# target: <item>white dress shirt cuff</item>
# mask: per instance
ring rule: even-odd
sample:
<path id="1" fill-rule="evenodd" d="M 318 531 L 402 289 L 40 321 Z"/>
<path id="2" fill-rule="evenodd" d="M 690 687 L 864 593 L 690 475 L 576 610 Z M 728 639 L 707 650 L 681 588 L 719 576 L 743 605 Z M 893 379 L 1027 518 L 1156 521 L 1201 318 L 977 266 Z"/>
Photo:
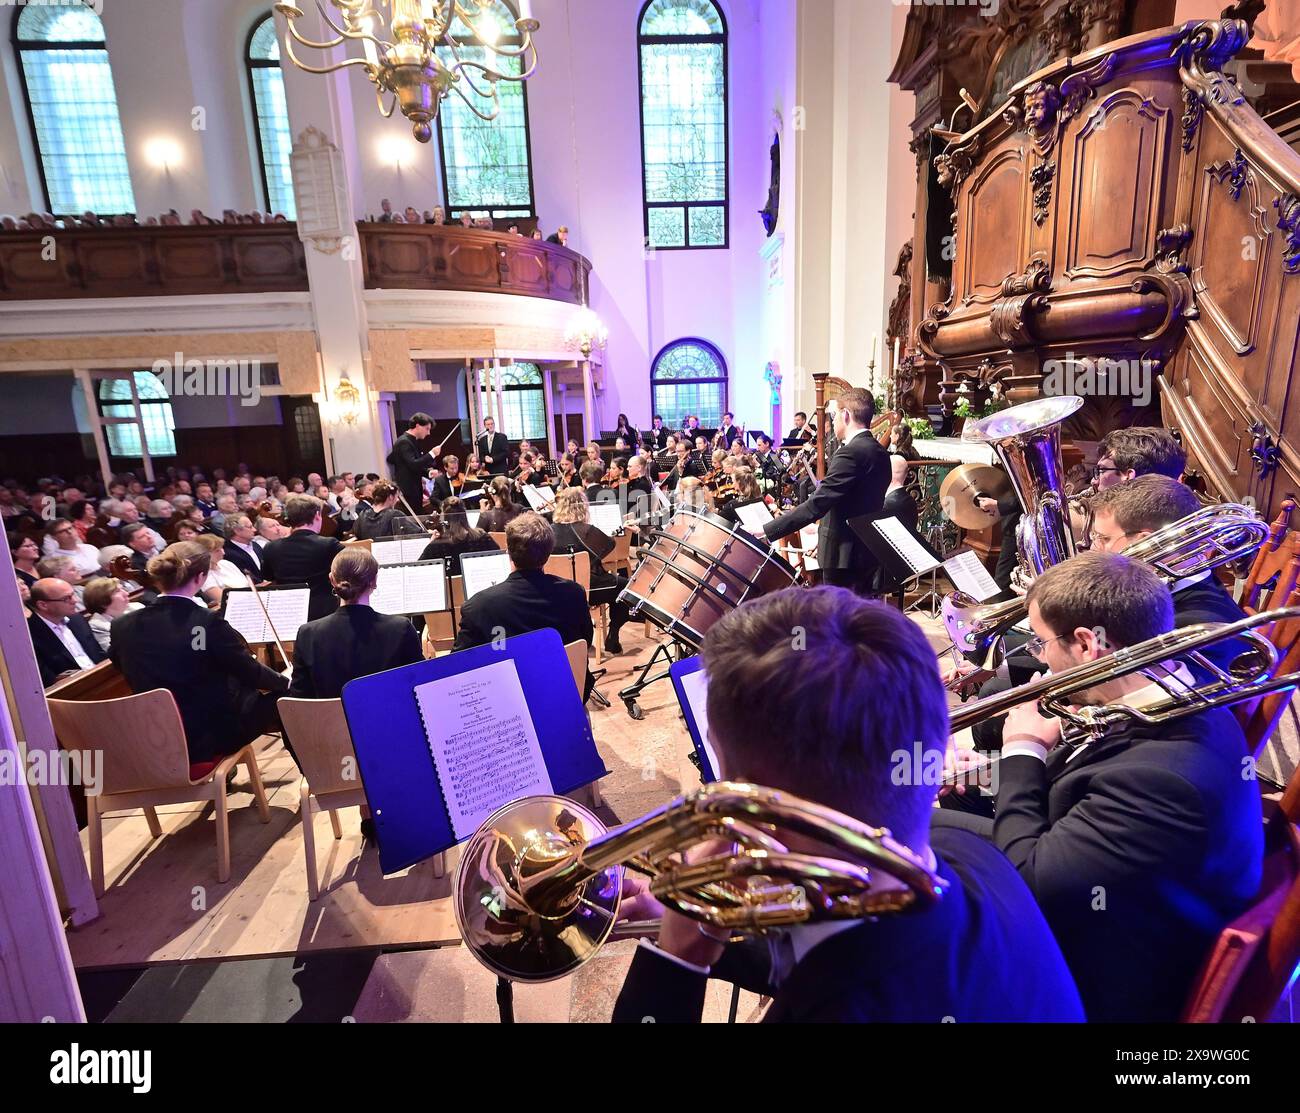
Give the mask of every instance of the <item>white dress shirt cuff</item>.
<path id="1" fill-rule="evenodd" d="M 1015 756 L 1029 756 L 1045 763 L 1048 751 L 1046 747 L 1040 743 L 1029 741 L 1016 741 L 1003 744 L 1001 754 L 1003 759 Z"/>
<path id="2" fill-rule="evenodd" d="M 710 975 L 711 967 L 697 965 L 689 962 L 662 949 L 653 940 L 643 939 L 638 943 L 640 947 L 648 949 L 653 953 L 695 974 L 706 977 Z"/>

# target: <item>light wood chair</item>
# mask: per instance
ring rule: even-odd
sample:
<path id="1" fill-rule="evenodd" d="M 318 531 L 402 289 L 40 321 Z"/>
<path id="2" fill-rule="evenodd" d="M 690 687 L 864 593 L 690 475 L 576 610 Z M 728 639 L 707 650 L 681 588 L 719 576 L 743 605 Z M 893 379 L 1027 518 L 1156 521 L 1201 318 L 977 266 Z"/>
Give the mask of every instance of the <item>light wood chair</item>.
<path id="1" fill-rule="evenodd" d="M 353 538 L 341 541 L 341 543 L 345 548 L 358 548 L 363 549 L 367 552 L 372 552 L 373 539 L 364 539 Z"/>
<path id="2" fill-rule="evenodd" d="M 153 838 L 162 837 L 156 806 L 212 800 L 215 810 L 219 882 L 225 883 L 230 877 L 229 822 L 226 777 L 240 763 L 247 767 L 260 820 L 266 824 L 270 819 L 268 803 L 252 744 L 222 759 L 206 777 L 192 782 L 184 727 L 172 693 L 162 688 L 142 693 L 103 701 L 48 700 L 50 715 L 61 747 L 71 753 L 80 753 L 84 761 L 99 759 L 102 781 L 99 794 L 86 793 L 92 880 L 96 896 L 105 893 L 102 818 L 108 812 L 143 809 Z"/>
<path id="3" fill-rule="evenodd" d="M 431 659 L 443 652 L 450 652 L 453 647 L 460 611 L 465 601 L 463 577 L 457 575 L 449 578 L 449 596 L 451 610 L 424 614 L 425 628 L 423 634 L 423 647 L 426 659 Z"/>
<path id="4" fill-rule="evenodd" d="M 546 573 L 577 582 L 589 599 L 591 587 L 591 554 L 585 552 L 554 554 L 548 560 L 544 568 Z M 595 656 L 597 668 L 601 666 L 603 658 L 603 643 L 608 629 L 608 607 L 603 604 L 590 607 L 598 633 L 595 641 Z"/>
<path id="5" fill-rule="evenodd" d="M 1259 1023 L 1268 1020 L 1277 1008 L 1300 961 L 1300 832 L 1280 814 L 1273 814 L 1267 826 L 1268 838 L 1261 891 L 1253 905 L 1222 931 L 1205 962 L 1181 1018 L 1186 1022 L 1213 1023 L 1218 1022 L 1239 1023 L 1248 1018 Z"/>
<path id="6" fill-rule="evenodd" d="M 503 531 L 498 532 L 494 531 L 490 531 L 489 536 L 497 545 L 502 552 L 507 552 L 507 542 L 506 533 Z"/>
<path id="7" fill-rule="evenodd" d="M 606 570 L 616 573 L 621 571 L 626 572 L 630 575 L 631 567 L 631 532 L 624 531 L 613 538 L 615 545 L 614 549 L 603 559 L 602 564 Z"/>

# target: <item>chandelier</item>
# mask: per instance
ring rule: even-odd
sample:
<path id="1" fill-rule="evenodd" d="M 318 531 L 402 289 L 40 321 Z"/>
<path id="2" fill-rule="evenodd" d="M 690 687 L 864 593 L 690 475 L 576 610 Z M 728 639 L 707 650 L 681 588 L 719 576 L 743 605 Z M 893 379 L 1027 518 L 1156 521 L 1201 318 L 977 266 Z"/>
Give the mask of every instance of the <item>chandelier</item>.
<path id="1" fill-rule="evenodd" d="M 531 13 L 531 0 L 516 0 L 520 17 L 512 22 L 518 46 L 506 47 L 499 40 L 511 35 L 504 0 L 330 0 L 339 13 L 341 26 L 329 17 L 318 0 L 316 6 L 335 38 L 319 43 L 301 35 L 296 25 L 305 13 L 292 3 L 276 3 L 275 10 L 287 18 L 286 50 L 292 63 L 308 73 L 325 74 L 361 65 L 375 88 L 381 114 L 387 119 L 399 104 L 418 141 L 427 144 L 442 100 L 454 89 L 476 115 L 485 120 L 495 120 L 500 109 L 497 81 L 524 82 L 536 70 L 537 54 L 531 35 L 540 25 Z M 361 42 L 365 55 L 320 67 L 307 65 L 294 54 L 294 42 L 315 50 L 328 51 L 350 40 Z M 489 112 L 479 105 L 490 101 Z M 384 39 L 385 27 L 393 42 Z"/>
<path id="2" fill-rule="evenodd" d="M 585 305 L 575 313 L 568 323 L 565 333 L 565 343 L 567 347 L 579 350 L 585 359 L 589 359 L 593 348 L 604 349 L 608 338 L 608 330 L 595 312 Z"/>

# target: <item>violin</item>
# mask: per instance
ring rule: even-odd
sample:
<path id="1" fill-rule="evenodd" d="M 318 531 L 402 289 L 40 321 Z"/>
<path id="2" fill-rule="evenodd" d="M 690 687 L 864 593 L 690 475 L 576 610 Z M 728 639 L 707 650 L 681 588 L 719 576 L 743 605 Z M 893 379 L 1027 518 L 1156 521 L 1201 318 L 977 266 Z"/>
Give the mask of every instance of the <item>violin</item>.
<path id="1" fill-rule="evenodd" d="M 147 572 L 132 568 L 131 557 L 124 555 L 113 559 L 109 564 L 107 570 L 112 577 L 120 581 L 126 581 L 137 585 L 138 590 L 154 590 L 154 582 Z"/>

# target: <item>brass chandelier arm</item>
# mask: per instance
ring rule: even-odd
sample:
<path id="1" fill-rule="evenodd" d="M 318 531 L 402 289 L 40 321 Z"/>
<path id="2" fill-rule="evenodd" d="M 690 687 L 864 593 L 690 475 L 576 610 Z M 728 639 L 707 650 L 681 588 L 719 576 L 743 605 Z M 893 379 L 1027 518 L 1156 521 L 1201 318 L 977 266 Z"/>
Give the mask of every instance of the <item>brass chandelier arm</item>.
<path id="1" fill-rule="evenodd" d="M 340 45 L 345 42 L 348 36 L 330 20 L 318 2 L 317 7 L 326 23 L 336 34 L 336 38 L 326 42 L 318 42 L 306 38 L 297 30 L 296 20 L 305 14 L 301 8 L 287 4 L 277 4 L 275 10 L 286 17 L 287 32 L 295 40 L 308 48 L 325 51 Z M 294 61 L 296 65 L 301 65 L 295 57 Z"/>

